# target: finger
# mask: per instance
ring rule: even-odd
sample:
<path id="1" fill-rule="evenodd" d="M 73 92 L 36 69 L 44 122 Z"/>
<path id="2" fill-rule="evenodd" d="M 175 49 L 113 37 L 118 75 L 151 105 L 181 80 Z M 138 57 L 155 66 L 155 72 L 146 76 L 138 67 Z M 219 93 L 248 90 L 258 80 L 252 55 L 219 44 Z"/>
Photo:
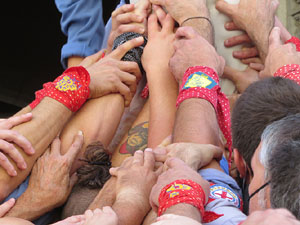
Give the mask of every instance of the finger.
<path id="1" fill-rule="evenodd" d="M 195 37 L 197 33 L 196 33 L 194 29 L 190 27 L 182 27 L 178 28 L 175 35 L 176 39 L 191 39 Z"/>
<path id="2" fill-rule="evenodd" d="M 104 213 L 115 214 L 114 210 L 109 206 L 105 206 L 105 208 L 104 206 L 102 210 Z"/>
<path id="3" fill-rule="evenodd" d="M 133 96 L 129 87 L 120 81 L 115 84 L 116 93 L 117 92 L 119 92 L 124 98 L 126 108 L 127 107 L 129 106 L 133 97 Z"/>
<path id="4" fill-rule="evenodd" d="M 153 150 L 156 163 L 157 162 L 165 162 L 168 156 L 167 157 L 167 152 L 165 148 L 159 147 L 158 147 Z"/>
<path id="5" fill-rule="evenodd" d="M 252 41 L 248 35 L 246 34 L 240 34 L 242 35 L 238 35 L 230 38 L 224 41 L 225 48 L 226 47 L 230 47 L 246 43 L 252 43 Z"/>
<path id="6" fill-rule="evenodd" d="M 237 81 L 239 76 L 238 75 L 238 71 L 235 69 L 231 67 L 227 66 L 225 66 L 224 71 L 222 77 L 222 78 L 226 78 L 234 82 L 235 84 Z"/>
<path id="7" fill-rule="evenodd" d="M 162 23 L 163 25 L 165 19 L 167 15 L 166 12 L 162 9 L 163 8 L 157 5 L 152 5 L 152 7 L 158 19 L 158 20 L 162 26 Z"/>
<path id="8" fill-rule="evenodd" d="M 264 65 L 260 63 L 250 63 L 249 66 L 250 68 L 259 72 L 263 70 L 264 70 Z"/>
<path id="9" fill-rule="evenodd" d="M 270 50 L 278 48 L 281 44 L 280 34 L 281 36 L 280 28 L 276 27 L 274 27 L 271 32 L 269 39 L 269 48 Z"/>
<path id="10" fill-rule="evenodd" d="M 139 37 L 128 41 L 123 44 L 119 46 L 113 51 L 110 54 L 111 57 L 116 59 L 121 60 L 126 53 L 133 48 L 137 47 L 143 44 L 144 43 L 144 39 L 143 37 Z"/>
<path id="11" fill-rule="evenodd" d="M 117 176 L 119 167 L 113 167 L 109 169 L 109 174 L 110 172 L 111 176 Z"/>
<path id="12" fill-rule="evenodd" d="M 15 169 L 6 156 L 1 152 L 0 153 L 0 166 L 4 169 L 5 169 L 8 175 L 13 176 L 11 177 L 17 176 L 17 173 Z"/>
<path id="13" fill-rule="evenodd" d="M 84 139 L 82 131 L 78 131 L 77 135 L 76 135 L 74 140 L 71 146 L 68 150 L 64 157 L 68 159 L 70 168 L 71 168 L 72 165 L 75 159 L 82 147 Z"/>
<path id="14" fill-rule="evenodd" d="M 222 159 L 223 155 L 223 151 L 220 147 L 214 146 L 213 147 L 213 153 L 214 159 L 218 160 L 219 161 Z"/>
<path id="15" fill-rule="evenodd" d="M 155 163 L 155 159 L 153 151 L 151 148 L 146 148 L 144 152 L 144 165 L 145 167 L 150 169 L 150 171 L 153 171 L 154 169 Z"/>
<path id="16" fill-rule="evenodd" d="M 135 7 L 134 4 L 126 4 L 116 9 L 112 12 L 111 17 L 114 18 L 121 14 L 127 13 L 133 11 Z"/>
<path id="17" fill-rule="evenodd" d="M 17 164 L 18 168 L 19 168 L 23 170 L 27 168 L 27 165 L 22 155 L 16 148 L 14 145 L 5 141 L 0 139 L 0 150 L 10 156 L 11 159 Z"/>
<path id="18" fill-rule="evenodd" d="M 35 151 L 32 146 L 30 142 L 22 135 L 16 131 L 8 130 L 0 130 L 0 139 L 5 139 L 6 141 L 13 142 L 24 150 L 24 152 L 30 155 L 34 154 L 35 152 Z"/>
<path id="19" fill-rule="evenodd" d="M 14 198 L 12 198 L 10 199 L 1 205 L 0 206 L 0 217 L 2 217 L 14 206 L 15 202 L 16 202 Z"/>
<path id="20" fill-rule="evenodd" d="M 230 16 L 231 18 L 234 13 L 237 6 L 237 5 L 230 4 L 223 0 L 218 0 L 216 3 L 216 9 L 221 12 L 229 16 L 229 18 Z"/>
<path id="21" fill-rule="evenodd" d="M 164 167 L 163 165 L 165 164 L 161 164 L 161 166 L 160 166 L 156 169 L 154 173 L 155 173 L 157 177 L 161 175 L 162 174 L 164 170 L 163 171 Z"/>
<path id="22" fill-rule="evenodd" d="M 236 26 L 236 24 L 232 21 L 228 21 L 230 22 L 226 22 L 224 25 L 225 29 L 229 31 L 240 30 L 238 26 Z"/>
<path id="23" fill-rule="evenodd" d="M 127 72 L 134 75 L 136 78 L 136 83 L 140 83 L 138 82 L 142 79 L 142 75 L 138 65 L 136 62 L 124 61 L 119 61 L 118 60 L 117 65 L 121 71 Z"/>
<path id="24" fill-rule="evenodd" d="M 240 60 L 243 62 L 241 63 L 247 64 L 254 63 L 258 63 L 262 64 L 262 60 L 260 58 L 256 57 L 252 58 L 249 58 Z"/>
<path id="25" fill-rule="evenodd" d="M 32 118 L 32 113 L 28 113 L 18 116 L 11 117 L 5 120 L 0 122 L 0 129 L 11 129 L 11 128 L 20 124 L 23 123 L 30 121 Z"/>
<path id="26" fill-rule="evenodd" d="M 135 152 L 134 157 L 132 164 L 140 166 L 143 166 L 144 164 L 144 155 L 143 151 L 139 150 Z"/>
<path id="27" fill-rule="evenodd" d="M 132 94 L 134 95 L 136 91 L 137 84 L 137 80 L 135 76 L 130 74 L 126 72 L 120 71 L 118 71 L 118 75 L 121 81 L 128 86 Z"/>
<path id="28" fill-rule="evenodd" d="M 151 3 L 155 5 L 159 5 L 164 6 L 165 4 L 165 0 L 150 0 Z"/>
<path id="29" fill-rule="evenodd" d="M 257 48 L 255 47 L 251 47 L 253 48 L 245 48 L 241 50 L 237 51 L 233 51 L 233 56 L 238 59 L 243 59 L 257 57 L 259 53 L 258 52 Z"/>
<path id="30" fill-rule="evenodd" d="M 100 50 L 100 51 L 92 55 L 85 58 L 80 64 L 80 66 L 82 66 L 86 68 L 90 66 L 101 59 L 103 56 L 104 53 L 105 55 L 105 50 Z"/>
<path id="31" fill-rule="evenodd" d="M 167 14 L 166 18 L 165 19 L 163 24 L 163 28 L 166 32 L 171 33 L 173 33 L 174 28 L 175 24 L 175 22 L 173 18 L 172 18 L 170 14 Z"/>
<path id="32" fill-rule="evenodd" d="M 154 35 L 160 31 L 160 27 L 158 23 L 158 19 L 156 15 L 157 14 L 151 14 L 148 19 L 148 32 L 149 40 L 151 40 Z"/>
<path id="33" fill-rule="evenodd" d="M 117 33 L 116 37 L 117 36 L 121 34 L 129 32 L 133 32 L 141 34 L 144 34 L 145 32 L 145 28 L 140 25 L 136 23 L 132 24 L 123 24 L 118 27 Z"/>
<path id="34" fill-rule="evenodd" d="M 58 155 L 62 155 L 61 154 L 60 150 L 61 142 L 59 138 L 59 136 L 56 136 L 54 140 L 52 141 L 50 150 L 50 154 Z"/>
<path id="35" fill-rule="evenodd" d="M 164 139 L 159 145 L 158 147 L 166 147 L 166 146 L 171 144 L 172 142 L 172 135 L 170 135 Z"/>
<path id="36" fill-rule="evenodd" d="M 130 12 L 131 13 L 128 13 L 120 14 L 116 16 L 116 20 L 119 24 L 136 23 L 142 23 L 143 21 L 143 17 Z"/>
<path id="37" fill-rule="evenodd" d="M 177 158 L 168 158 L 165 163 L 165 165 L 169 168 L 175 168 L 185 166 L 187 165 L 181 160 Z"/>

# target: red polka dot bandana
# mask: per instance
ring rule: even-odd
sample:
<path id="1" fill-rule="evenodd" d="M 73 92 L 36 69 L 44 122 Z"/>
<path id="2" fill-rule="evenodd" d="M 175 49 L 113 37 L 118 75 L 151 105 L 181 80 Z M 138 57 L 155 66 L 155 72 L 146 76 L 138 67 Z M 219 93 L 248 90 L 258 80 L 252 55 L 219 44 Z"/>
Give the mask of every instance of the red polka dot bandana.
<path id="1" fill-rule="evenodd" d="M 81 67 L 72 67 L 66 70 L 62 75 L 55 79 L 55 81 L 46 83 L 43 85 L 43 89 L 36 92 L 36 99 L 29 105 L 32 109 L 38 105 L 41 100 L 45 97 L 49 97 L 54 99 L 58 101 L 63 104 L 73 112 L 77 112 L 85 102 L 89 96 L 90 89 L 89 91 L 90 76 L 84 67 L 80 66 Z"/>
<path id="2" fill-rule="evenodd" d="M 204 99 L 210 102 L 213 106 L 215 110 L 217 117 L 219 126 L 223 134 L 227 141 L 227 145 L 229 150 L 229 168 L 231 165 L 232 145 L 231 126 L 230 109 L 230 105 L 228 100 L 225 94 L 221 92 L 221 89 L 219 85 L 219 78 L 216 72 L 212 69 L 208 67 L 200 66 L 191 67 L 185 72 L 181 86 L 179 96 L 178 95 L 176 106 L 179 107 L 180 103 L 187 99 L 194 98 L 199 98 Z"/>
<path id="3" fill-rule="evenodd" d="M 285 42 L 287 43 L 284 44 L 291 43 L 296 45 L 297 52 L 298 51 L 300 51 L 300 40 L 296 37 L 293 36 L 292 38 Z"/>
<path id="4" fill-rule="evenodd" d="M 281 77 L 289 79 L 295 81 L 299 86 L 300 84 L 300 65 L 296 64 L 288 64 L 278 69 L 276 73 L 275 72 L 274 77 Z"/>
<path id="5" fill-rule="evenodd" d="M 159 196 L 159 200 L 158 217 L 162 215 L 168 208 L 177 204 L 183 203 L 190 204 L 194 206 L 199 209 L 200 213 L 203 218 L 204 212 L 205 198 L 205 194 L 201 186 L 193 181 L 191 180 L 187 180 L 181 179 L 183 180 L 177 180 L 165 186 L 162 190 Z"/>

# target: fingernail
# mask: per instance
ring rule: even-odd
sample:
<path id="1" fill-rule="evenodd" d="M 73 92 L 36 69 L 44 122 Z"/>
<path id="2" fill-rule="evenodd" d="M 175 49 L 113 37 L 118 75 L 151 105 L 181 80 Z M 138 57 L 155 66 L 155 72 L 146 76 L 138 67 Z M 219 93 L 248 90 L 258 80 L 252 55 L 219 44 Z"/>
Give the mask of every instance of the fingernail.
<path id="1" fill-rule="evenodd" d="M 141 41 L 145 39 L 143 37 L 139 37 L 135 39 L 138 41 Z"/>
<path id="2" fill-rule="evenodd" d="M 13 170 L 11 174 L 11 176 L 17 176 L 17 174 L 16 170 Z"/>
<path id="3" fill-rule="evenodd" d="M 135 152 L 137 153 L 143 153 L 143 151 L 142 150 L 138 150 L 138 151 Z"/>
<path id="4" fill-rule="evenodd" d="M 25 162 L 23 163 L 22 163 L 21 167 L 22 169 L 26 169 L 27 168 L 27 164 Z"/>
<path id="5" fill-rule="evenodd" d="M 80 129 L 78 132 L 78 135 L 83 136 L 83 133 Z"/>
<path id="6" fill-rule="evenodd" d="M 229 43 L 228 39 L 227 41 L 226 39 L 224 42 L 225 45 L 228 45 Z"/>
<path id="7" fill-rule="evenodd" d="M 146 148 L 145 151 L 150 152 L 154 151 L 150 148 Z"/>
<path id="8" fill-rule="evenodd" d="M 139 28 L 139 32 L 142 33 L 146 32 L 145 31 L 145 29 L 143 28 Z"/>

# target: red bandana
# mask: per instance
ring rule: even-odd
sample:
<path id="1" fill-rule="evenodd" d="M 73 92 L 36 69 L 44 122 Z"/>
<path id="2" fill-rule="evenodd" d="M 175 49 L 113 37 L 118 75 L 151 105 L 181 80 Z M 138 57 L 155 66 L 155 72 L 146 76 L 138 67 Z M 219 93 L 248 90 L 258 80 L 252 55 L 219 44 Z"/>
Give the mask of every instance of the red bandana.
<path id="1" fill-rule="evenodd" d="M 281 77 L 289 79 L 295 81 L 299 86 L 300 84 L 300 65 L 296 64 L 288 64 L 278 69 L 276 73 L 275 72 L 274 77 Z"/>
<path id="2" fill-rule="evenodd" d="M 227 141 L 227 145 L 229 150 L 229 157 L 228 161 L 229 163 L 229 167 L 231 167 L 232 143 L 231 129 L 230 106 L 229 102 L 225 94 L 221 90 L 219 83 L 219 78 L 216 72 L 212 69 L 208 67 L 200 66 L 194 66 L 196 67 L 191 67 L 186 71 L 184 75 L 176 105 L 178 107 L 180 103 L 187 99 L 194 98 L 199 98 L 204 99 L 210 102 L 213 106 L 217 115 L 218 123 L 221 130 L 223 134 Z"/>
<path id="3" fill-rule="evenodd" d="M 285 42 L 287 43 L 284 44 L 291 43 L 296 45 L 297 52 L 298 51 L 299 53 L 300 49 L 300 40 L 296 37 L 293 36 L 292 38 Z"/>

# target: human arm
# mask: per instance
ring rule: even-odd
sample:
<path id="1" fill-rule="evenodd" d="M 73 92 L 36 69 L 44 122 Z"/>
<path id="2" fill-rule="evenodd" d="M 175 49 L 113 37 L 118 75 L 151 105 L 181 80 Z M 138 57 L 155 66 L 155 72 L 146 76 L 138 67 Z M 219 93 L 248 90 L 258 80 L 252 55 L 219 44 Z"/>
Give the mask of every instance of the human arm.
<path id="1" fill-rule="evenodd" d="M 22 154 L 27 164 L 27 169 L 22 171 L 15 177 L 9 177 L 3 169 L 0 169 L 0 182 L 1 198 L 2 200 L 22 182 L 29 174 L 34 163 L 39 156 L 43 153 L 54 138 L 63 127 L 72 115 L 72 111 L 61 103 L 49 97 L 45 97 L 41 101 L 32 111 L 33 119 L 29 122 L 15 127 L 14 129 L 24 136 L 29 140 L 36 151 L 36 154 L 31 157 Z M 131 98 L 130 89 L 114 76 L 110 82 L 102 84 L 103 77 L 99 75 L 107 73 L 107 66 L 102 66 L 102 62 L 100 61 L 86 68 L 89 70 L 91 81 L 89 85 L 90 93 L 90 98 L 97 98 L 104 94 L 123 92 L 117 88 L 125 88 L 126 95 L 129 99 Z M 111 56 L 117 58 L 122 58 L 125 53 L 132 48 L 141 45 L 144 41 L 141 39 L 134 39 L 122 45 L 113 52 Z M 132 75 L 134 80 L 136 80 L 135 76 Z"/>
<path id="2" fill-rule="evenodd" d="M 68 38 L 67 43 L 63 46 L 61 54 L 61 62 L 64 68 L 77 65 L 84 58 L 97 52 L 101 49 L 103 39 L 104 29 L 104 23 L 102 17 L 102 0 L 75 1 L 69 0 L 54 0 L 58 10 L 62 13 L 61 22 L 61 27 L 62 31 Z"/>
<path id="3" fill-rule="evenodd" d="M 275 73 L 281 68 L 286 65 L 291 64 L 300 65 L 300 52 L 297 52 L 296 47 L 295 45 L 290 43 L 286 44 L 282 44 L 280 38 L 281 32 L 280 28 L 276 27 L 274 27 L 270 35 L 269 41 L 270 43 L 269 47 L 269 51 L 265 64 L 265 68 L 264 70 L 260 72 L 260 77 L 262 78 L 274 76 Z M 295 75 L 299 74 L 299 72 L 292 70 L 290 71 L 286 70 L 282 71 L 282 76 L 288 78 L 289 78 L 289 75 Z M 278 75 L 280 76 L 280 72 Z"/>
<path id="4" fill-rule="evenodd" d="M 81 131 L 75 136 L 74 141 L 66 154 L 62 155 L 61 152 L 61 142 L 57 137 L 51 145 L 51 148 L 46 151 L 38 160 L 32 170 L 28 187 L 24 193 L 18 199 L 14 206 L 7 214 L 7 216 L 20 218 L 31 221 L 36 219 L 55 208 L 65 203 L 77 179 L 76 173 L 71 176 L 69 175 L 71 167 L 83 143 L 83 136 Z"/>
<path id="5" fill-rule="evenodd" d="M 231 17 L 236 26 L 241 29 L 246 31 L 250 38 L 254 43 L 258 50 L 261 58 L 264 62 L 268 52 L 268 38 L 271 31 L 274 25 L 275 15 L 276 11 L 280 2 L 274 1 L 265 0 L 261 1 L 255 0 L 241 0 L 238 4 L 232 5 L 228 3 L 223 0 L 218 0 L 216 4 L 216 8 L 221 12 L 226 14 Z"/>
<path id="6" fill-rule="evenodd" d="M 171 57 L 174 51 L 173 44 L 175 34 L 173 33 L 174 27 L 174 20 L 167 14 L 163 21 L 161 21 L 162 27 L 158 24 L 158 19 L 157 14 L 152 14 L 148 20 L 148 42 L 144 50 L 142 58 L 143 66 L 146 72 L 149 90 L 150 112 L 148 136 L 148 147 L 155 147 L 161 143 L 164 139 L 172 133 L 176 110 L 175 106 L 178 89 L 178 85 L 171 72 L 168 65 Z M 164 13 L 161 8 L 155 11 L 161 10 Z"/>
<path id="7" fill-rule="evenodd" d="M 120 168 L 112 168 L 110 171 L 112 175 L 117 177 L 116 190 L 116 200 L 112 207 L 118 216 L 120 225 L 127 224 L 137 225 L 141 223 L 143 219 L 150 209 L 149 198 L 152 186 L 156 183 L 157 178 L 161 171 L 162 170 L 158 170 L 154 171 L 155 160 L 154 155 L 151 149 L 146 149 L 144 153 L 140 151 L 135 152 L 134 156 L 129 158 L 124 161 Z"/>
<path id="8" fill-rule="evenodd" d="M 180 26 L 188 26 L 193 28 L 204 38 L 210 43 L 213 44 L 214 40 L 213 35 L 213 28 L 208 20 L 210 19 L 209 11 L 206 6 L 206 1 L 202 0 L 191 0 L 193 1 L 185 0 L 172 0 L 174 1 L 166 0 L 150 0 L 152 4 L 160 5 L 166 9 L 166 10 L 174 19 Z M 192 18 L 194 17 L 206 17 L 207 19 L 202 18 L 192 19 L 187 20 L 188 18 Z"/>

